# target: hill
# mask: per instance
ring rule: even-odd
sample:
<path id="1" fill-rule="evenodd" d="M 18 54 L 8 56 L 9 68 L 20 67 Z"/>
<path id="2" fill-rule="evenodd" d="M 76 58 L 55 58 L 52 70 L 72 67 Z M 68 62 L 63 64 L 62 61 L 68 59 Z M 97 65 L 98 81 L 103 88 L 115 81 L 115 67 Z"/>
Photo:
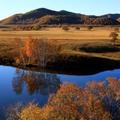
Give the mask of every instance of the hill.
<path id="1" fill-rule="evenodd" d="M 77 13 L 75 13 L 63 10 L 59 11 L 50 10 L 45 8 L 40 8 L 26 13 L 24 14 L 17 14 L 4 19 L 0 21 L 0 24 L 5 25 L 15 25 L 38 24 L 42 25 L 44 24 L 49 25 L 53 24 L 51 25 L 58 24 L 79 24 L 92 25 L 90 24 L 97 25 L 120 25 L 120 19 L 119 21 L 120 15 L 120 14 L 107 14 L 102 16 L 86 15 L 81 14 Z"/>

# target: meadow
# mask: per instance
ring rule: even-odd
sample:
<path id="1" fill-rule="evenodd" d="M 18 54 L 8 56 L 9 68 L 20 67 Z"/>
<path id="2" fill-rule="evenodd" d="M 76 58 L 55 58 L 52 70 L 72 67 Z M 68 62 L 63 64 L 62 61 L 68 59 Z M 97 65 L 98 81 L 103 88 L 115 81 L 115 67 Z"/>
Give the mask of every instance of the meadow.
<path id="1" fill-rule="evenodd" d="M 40 30 L 36 31 L 14 31 L 7 28 L 3 29 L 4 28 L 1 28 L 0 33 L 0 58 L 2 58 L 3 59 L 1 63 L 4 61 L 8 61 L 11 60 L 12 62 L 12 57 L 14 57 L 13 52 L 16 51 L 15 43 L 17 43 L 15 41 L 19 39 L 23 41 L 27 40 L 30 37 L 37 39 L 42 39 L 49 40 L 54 43 L 62 47 L 60 54 L 64 57 L 61 57 L 62 61 L 64 61 L 73 62 L 70 64 L 76 63 L 78 62 L 76 61 L 87 60 L 87 61 L 90 60 L 96 62 L 98 62 L 94 59 L 99 59 L 105 62 L 104 65 L 108 59 L 108 61 L 115 61 L 119 62 L 120 60 L 120 32 L 118 33 L 119 35 L 118 39 L 115 46 L 111 44 L 111 39 L 109 36 L 112 31 L 114 31 L 115 27 L 105 26 L 107 27 L 95 27 L 91 30 L 87 30 L 89 29 L 86 27 L 80 27 L 80 29 L 76 29 L 76 27 L 72 26 L 74 27 L 69 27 L 69 30 L 66 31 L 59 27 L 46 27 Z M 69 64 L 65 64 L 68 65 L 70 65 Z"/>

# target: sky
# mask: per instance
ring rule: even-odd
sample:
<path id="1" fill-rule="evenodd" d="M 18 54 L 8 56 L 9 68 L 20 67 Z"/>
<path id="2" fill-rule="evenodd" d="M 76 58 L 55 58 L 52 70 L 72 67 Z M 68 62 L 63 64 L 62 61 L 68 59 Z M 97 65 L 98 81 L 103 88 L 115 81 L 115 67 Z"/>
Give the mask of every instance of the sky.
<path id="1" fill-rule="evenodd" d="M 0 0 L 0 19 L 2 19 L 14 14 L 19 13 L 24 13 L 29 11 L 32 10 L 39 8 L 46 8 L 54 10 L 65 10 L 73 12 L 82 13 L 80 14 L 95 15 L 101 15 L 109 13 L 120 13 L 120 0 Z"/>

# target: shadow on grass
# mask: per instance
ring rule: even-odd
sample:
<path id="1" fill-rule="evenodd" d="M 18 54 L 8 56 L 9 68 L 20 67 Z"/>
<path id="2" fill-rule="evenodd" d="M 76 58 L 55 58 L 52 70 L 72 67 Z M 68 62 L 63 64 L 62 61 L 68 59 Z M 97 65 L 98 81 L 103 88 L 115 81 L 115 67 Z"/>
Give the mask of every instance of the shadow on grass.
<path id="1" fill-rule="evenodd" d="M 81 51 L 88 52 L 101 53 L 114 52 L 119 52 L 120 50 L 120 44 L 112 45 L 114 44 L 108 43 L 85 43 L 87 44 L 83 44 L 79 46 L 79 50 Z"/>

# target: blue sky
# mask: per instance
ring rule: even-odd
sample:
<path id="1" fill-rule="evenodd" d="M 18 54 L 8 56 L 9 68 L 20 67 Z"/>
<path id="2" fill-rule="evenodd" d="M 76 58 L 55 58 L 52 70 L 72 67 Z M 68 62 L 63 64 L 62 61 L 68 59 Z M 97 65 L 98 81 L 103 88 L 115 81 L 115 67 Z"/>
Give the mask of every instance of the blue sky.
<path id="1" fill-rule="evenodd" d="M 99 15 L 109 13 L 120 13 L 120 0 L 1 0 L 0 3 L 0 19 L 2 19 L 8 16 L 18 13 L 23 13 L 37 8 L 41 8 L 42 7 L 51 9 L 56 10 L 66 10 L 75 12 L 80 13 L 87 14 L 92 15 L 90 14 Z"/>

